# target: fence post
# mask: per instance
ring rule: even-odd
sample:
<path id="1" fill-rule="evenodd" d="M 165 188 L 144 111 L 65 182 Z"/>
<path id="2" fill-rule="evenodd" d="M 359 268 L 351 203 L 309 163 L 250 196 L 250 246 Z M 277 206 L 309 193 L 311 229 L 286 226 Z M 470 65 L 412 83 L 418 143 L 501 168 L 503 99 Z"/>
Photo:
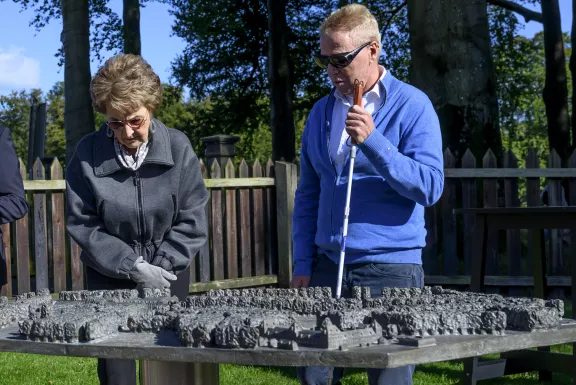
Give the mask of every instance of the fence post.
<path id="1" fill-rule="evenodd" d="M 278 283 L 279 287 L 288 288 L 292 275 L 293 252 L 292 237 L 292 218 L 294 207 L 294 201 L 297 182 L 297 169 L 296 165 L 288 162 L 277 161 L 275 164 L 275 177 L 276 195 L 277 217 L 278 255 Z"/>
<path id="2" fill-rule="evenodd" d="M 213 161 L 217 160 L 223 171 L 229 159 L 234 163 L 235 151 L 235 145 L 240 139 L 239 137 L 227 135 L 215 135 L 212 136 L 201 138 L 201 140 L 205 145 L 205 164 L 207 169 L 211 170 Z"/>

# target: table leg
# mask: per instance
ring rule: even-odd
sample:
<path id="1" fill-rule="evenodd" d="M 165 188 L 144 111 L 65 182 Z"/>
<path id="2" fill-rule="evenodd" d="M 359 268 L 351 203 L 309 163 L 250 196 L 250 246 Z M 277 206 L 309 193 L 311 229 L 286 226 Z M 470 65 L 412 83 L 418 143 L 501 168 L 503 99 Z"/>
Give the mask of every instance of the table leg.
<path id="1" fill-rule="evenodd" d="M 148 361 L 142 360 L 140 363 L 140 385 L 162 385 L 166 384 L 175 385 L 219 385 L 219 365 L 210 363 L 179 362 L 167 361 Z"/>
<path id="2" fill-rule="evenodd" d="M 546 265 L 546 255 L 544 231 L 545 230 L 541 229 L 536 232 L 536 236 L 533 241 L 534 259 L 533 267 L 534 269 L 534 297 L 539 298 L 546 299 L 548 295 L 548 291 L 546 273 L 547 270 Z M 552 373 L 548 371 L 539 370 L 539 381 L 544 382 L 552 382 Z M 537 350 L 550 352 L 550 346 L 545 346 L 543 347 L 538 347 Z"/>
<path id="3" fill-rule="evenodd" d="M 487 250 L 486 252 L 487 242 L 487 221 L 485 216 L 481 215 L 477 215 L 474 222 L 475 224 L 473 236 L 473 245 L 471 267 L 471 277 L 470 290 L 473 292 L 483 292 L 484 288 L 484 283 L 486 262 Z M 464 385 L 476 385 L 477 381 L 478 361 L 478 357 L 472 357 L 463 359 L 464 368 L 463 369 L 463 377 L 461 383 Z"/>
<path id="4" fill-rule="evenodd" d="M 486 249 L 487 237 L 487 222 L 486 217 L 482 215 L 478 215 L 476 218 L 473 239 L 473 245 L 474 245 L 472 262 L 471 281 L 470 290 L 473 292 L 484 292 L 484 283 L 486 263 L 486 257 L 487 253 Z"/>
<path id="5" fill-rule="evenodd" d="M 539 230 L 533 240 L 532 243 L 534 259 L 533 263 L 534 283 L 534 297 L 539 298 L 546 299 L 548 294 L 546 272 L 546 258 L 544 232 L 543 230 Z"/>
<path id="6" fill-rule="evenodd" d="M 463 376 L 460 382 L 461 385 L 476 385 L 478 380 L 477 381 L 478 357 L 472 357 L 463 359 Z"/>

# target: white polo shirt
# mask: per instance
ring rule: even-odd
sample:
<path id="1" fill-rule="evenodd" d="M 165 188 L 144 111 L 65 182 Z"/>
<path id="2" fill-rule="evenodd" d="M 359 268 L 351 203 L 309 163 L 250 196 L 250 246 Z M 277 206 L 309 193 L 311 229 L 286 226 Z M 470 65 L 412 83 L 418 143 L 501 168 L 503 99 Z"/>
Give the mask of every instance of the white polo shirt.
<path id="1" fill-rule="evenodd" d="M 332 120 L 330 138 L 330 146 L 331 156 L 338 174 L 341 173 L 344 163 L 349 153 L 351 148 L 346 142 L 350 143 L 349 136 L 345 129 L 345 123 L 348 112 L 351 107 L 353 102 L 352 97 L 343 95 L 336 89 L 334 107 L 332 115 Z M 373 114 L 377 107 L 382 103 L 383 97 L 380 93 L 380 88 L 378 82 L 369 92 L 363 94 L 362 103 L 363 107 L 368 113 Z M 383 66 L 379 66 L 382 72 L 380 80 L 385 76 L 386 70 Z"/>

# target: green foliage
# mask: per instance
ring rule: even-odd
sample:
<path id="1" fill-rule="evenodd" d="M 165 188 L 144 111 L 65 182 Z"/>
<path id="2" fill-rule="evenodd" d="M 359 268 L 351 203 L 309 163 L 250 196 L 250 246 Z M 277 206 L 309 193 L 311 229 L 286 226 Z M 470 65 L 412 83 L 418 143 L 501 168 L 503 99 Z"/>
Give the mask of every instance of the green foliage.
<path id="1" fill-rule="evenodd" d="M 377 19 L 381 33 L 382 44 L 381 59 L 381 63 L 388 68 L 395 77 L 408 83 L 411 63 L 410 50 L 410 37 L 408 29 L 408 8 L 405 0 L 388 0 L 382 1 L 366 0 L 361 2 L 367 6 Z"/>
<path id="2" fill-rule="evenodd" d="M 46 95 L 39 89 L 34 89 L 30 91 L 13 91 L 9 94 L 4 96 L 0 96 L 0 124 L 5 126 L 11 129 L 16 147 L 17 154 L 23 161 L 27 161 L 29 129 L 30 109 L 35 98 L 38 103 L 46 102 L 46 129 L 45 156 L 64 158 L 65 154 L 64 107 L 64 82 L 57 82 L 50 90 Z M 105 121 L 105 116 L 95 113 L 95 129 L 98 129 Z"/>
<path id="3" fill-rule="evenodd" d="M 48 93 L 46 97 L 47 101 L 47 122 L 46 133 L 45 154 L 48 156 L 54 156 L 63 159 L 65 156 L 65 143 L 64 120 L 64 83 L 58 81 Z"/>
<path id="4" fill-rule="evenodd" d="M 21 91 L 12 91 L 8 96 L 0 96 L 0 124 L 7 127 L 11 130 L 17 154 L 25 163 L 27 159 L 28 149 L 28 138 L 29 126 L 30 108 L 35 98 L 38 102 L 42 102 L 42 91 L 38 89 L 34 89 L 30 91 L 19 90 Z"/>

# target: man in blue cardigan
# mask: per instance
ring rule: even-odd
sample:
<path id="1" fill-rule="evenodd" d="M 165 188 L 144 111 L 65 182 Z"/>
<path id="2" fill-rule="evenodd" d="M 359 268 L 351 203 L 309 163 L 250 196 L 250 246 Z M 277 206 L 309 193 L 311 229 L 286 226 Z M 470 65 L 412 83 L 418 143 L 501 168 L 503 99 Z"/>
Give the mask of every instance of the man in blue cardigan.
<path id="1" fill-rule="evenodd" d="M 370 286 L 372 296 L 380 296 L 383 287 L 421 287 L 425 284 L 421 256 L 426 234 L 423 208 L 438 202 L 444 186 L 442 142 L 438 117 L 429 99 L 423 92 L 397 79 L 378 62 L 381 42 L 377 21 L 365 6 L 352 4 L 333 12 L 320 27 L 320 53 L 315 62 L 326 68 L 334 87 L 330 93 L 315 104 L 307 120 L 302 139 L 300 178 L 296 194 L 293 221 L 294 265 L 291 287 L 330 286 L 335 294 L 342 235 L 350 158 L 351 143 L 358 144 L 352 186 L 345 260 L 342 284 L 342 296 L 348 296 L 353 286 Z M 370 385 L 412 385 L 413 366 L 393 369 L 367 369 Z M 342 368 L 308 367 L 297 369 L 300 383 L 310 385 L 331 383 L 336 385 L 343 376 Z M 352 98 L 356 79 L 365 83 L 362 106 L 353 106 Z"/>
<path id="2" fill-rule="evenodd" d="M 0 225 L 12 222 L 23 217 L 27 213 L 28 209 L 23 183 L 19 170 L 19 162 L 16 153 L 10 130 L 6 127 L 0 126 Z M 7 283 L 8 278 L 5 253 L 2 238 L 2 230 L 0 227 L 0 288 Z"/>

